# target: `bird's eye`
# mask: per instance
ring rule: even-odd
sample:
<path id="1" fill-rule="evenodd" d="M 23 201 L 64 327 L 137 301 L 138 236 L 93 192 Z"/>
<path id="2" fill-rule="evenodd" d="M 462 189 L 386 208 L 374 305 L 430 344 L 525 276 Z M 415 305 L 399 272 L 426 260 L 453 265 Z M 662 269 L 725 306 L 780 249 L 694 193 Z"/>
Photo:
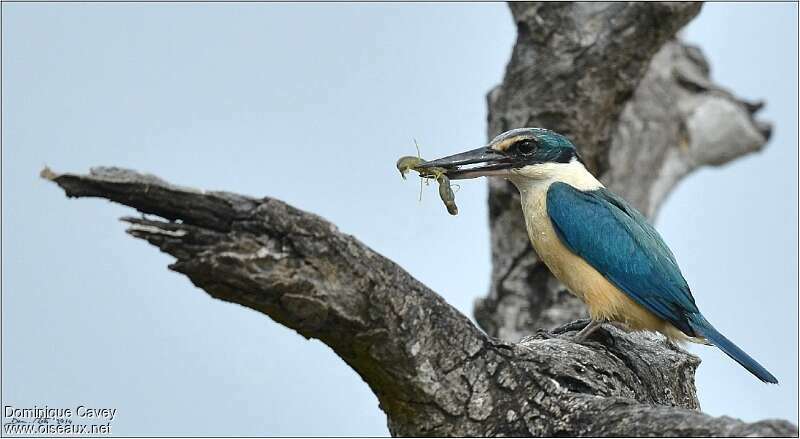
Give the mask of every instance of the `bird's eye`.
<path id="1" fill-rule="evenodd" d="M 536 148 L 536 144 L 534 140 L 530 139 L 526 139 L 528 140 L 523 140 L 516 142 L 514 146 L 518 153 L 525 155 L 529 155 L 533 153 Z"/>

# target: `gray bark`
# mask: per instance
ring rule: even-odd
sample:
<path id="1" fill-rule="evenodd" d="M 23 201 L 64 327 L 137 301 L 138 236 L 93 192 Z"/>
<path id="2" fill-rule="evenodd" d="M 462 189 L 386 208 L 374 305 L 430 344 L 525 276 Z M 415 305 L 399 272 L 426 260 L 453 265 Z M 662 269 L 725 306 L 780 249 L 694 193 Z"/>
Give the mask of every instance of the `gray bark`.
<path id="1" fill-rule="evenodd" d="M 779 419 L 752 423 L 700 413 L 694 385 L 694 372 L 700 360 L 653 334 L 624 332 L 607 324 L 582 345 L 568 339 L 578 326 L 570 323 L 545 332 L 582 314 L 582 305 L 571 299 L 538 261 L 525 236 L 516 193 L 505 182 L 490 182 L 490 207 L 494 260 L 492 292 L 475 309 L 483 331 L 401 268 L 321 218 L 270 198 L 258 199 L 225 192 L 201 191 L 172 185 L 156 177 L 118 168 L 95 168 L 87 175 L 57 174 L 46 168 L 41 175 L 61 186 L 69 197 L 102 197 L 155 217 L 127 217 L 128 233 L 155 246 L 177 259 L 169 268 L 183 274 L 213 297 L 250 307 L 309 338 L 320 339 L 357 372 L 377 395 L 393 435 L 484 436 L 744 436 L 795 436 L 798 427 Z M 609 185 L 651 215 L 677 180 L 697 166 L 724 162 L 764 144 L 769 130 L 751 119 L 752 108 L 709 82 L 707 67 L 698 51 L 673 40 L 675 33 L 699 11 L 698 4 L 560 4 L 511 4 L 519 35 L 503 84 L 490 93 L 490 135 L 513 127 L 542 126 L 566 133 L 575 140 L 589 164 Z"/>
<path id="2" fill-rule="evenodd" d="M 588 164 L 605 185 L 628 200 L 651 219 L 673 186 L 690 172 L 704 165 L 719 165 L 762 148 L 770 136 L 770 125 L 753 117 L 762 104 L 742 101 L 709 79 L 709 66 L 699 49 L 672 38 L 676 31 L 699 11 L 699 3 L 645 4 L 560 3 L 556 4 L 513 4 L 511 8 L 520 34 L 502 84 L 489 93 L 489 138 L 512 127 L 538 126 L 569 134 Z M 491 180 L 489 196 L 492 255 L 492 281 L 488 296 L 476 301 L 475 316 L 481 327 L 492 335 L 514 342 L 539 327 L 552 327 L 587 315 L 584 305 L 555 279 L 536 255 L 528 239 L 516 189 L 504 180 Z"/>
<path id="3" fill-rule="evenodd" d="M 160 218 L 127 217 L 130 235 L 147 241 L 177 259 L 169 268 L 183 274 L 213 297 L 252 308 L 308 338 L 316 338 L 326 344 L 361 376 L 378 398 L 393 436 L 592 436 L 797 435 L 796 427 L 784 421 L 745 422 L 725 417 L 716 418 L 699 412 L 693 378 L 698 359 L 652 334 L 623 332 L 609 324 L 583 345 L 564 337 L 575 333 L 569 325 L 551 332 L 541 331 L 515 344 L 485 335 L 464 316 L 398 266 L 319 217 L 270 198 L 258 199 L 225 192 L 202 191 L 171 185 L 158 178 L 119 168 L 94 168 L 89 175 L 57 174 L 46 168 L 41 175 L 61 186 L 69 197 L 103 197 Z"/>

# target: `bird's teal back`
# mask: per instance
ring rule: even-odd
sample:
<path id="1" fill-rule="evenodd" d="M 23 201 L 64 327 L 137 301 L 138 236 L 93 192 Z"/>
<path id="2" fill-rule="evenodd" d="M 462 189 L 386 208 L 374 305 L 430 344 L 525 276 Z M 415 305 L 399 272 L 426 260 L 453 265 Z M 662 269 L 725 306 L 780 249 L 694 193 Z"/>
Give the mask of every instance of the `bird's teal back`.
<path id="1" fill-rule="evenodd" d="M 756 361 L 716 330 L 701 314 L 672 253 L 657 232 L 640 213 L 620 197 L 602 187 L 596 190 L 582 191 L 562 182 L 557 182 L 550 185 L 547 192 L 547 211 L 557 235 L 568 249 L 582 258 L 634 301 L 654 314 L 670 323 L 688 336 L 707 339 L 765 383 L 778 383 L 777 379 Z"/>
<path id="2" fill-rule="evenodd" d="M 547 194 L 547 210 L 558 236 L 571 251 L 584 259 L 636 302 L 690 336 L 695 336 L 687 320 L 687 314 L 698 312 L 694 299 L 673 255 L 660 236 L 647 222 L 641 214 L 621 198 L 604 188 L 586 192 L 578 190 L 566 183 L 556 182 L 551 185 Z"/>

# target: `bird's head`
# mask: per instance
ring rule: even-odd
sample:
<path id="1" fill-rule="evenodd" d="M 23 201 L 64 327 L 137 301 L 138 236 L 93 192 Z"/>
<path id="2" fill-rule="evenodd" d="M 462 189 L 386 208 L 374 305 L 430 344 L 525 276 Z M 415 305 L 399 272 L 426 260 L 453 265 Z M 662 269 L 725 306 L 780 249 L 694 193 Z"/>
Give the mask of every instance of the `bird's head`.
<path id="1" fill-rule="evenodd" d="M 516 180 L 528 178 L 537 180 L 552 178 L 563 167 L 578 164 L 582 167 L 582 161 L 571 141 L 561 134 L 542 128 L 521 128 L 505 132 L 497 136 L 487 146 L 423 163 L 417 167 L 425 169 L 433 167 L 444 168 L 449 179 L 465 179 L 486 176 L 500 176 Z"/>

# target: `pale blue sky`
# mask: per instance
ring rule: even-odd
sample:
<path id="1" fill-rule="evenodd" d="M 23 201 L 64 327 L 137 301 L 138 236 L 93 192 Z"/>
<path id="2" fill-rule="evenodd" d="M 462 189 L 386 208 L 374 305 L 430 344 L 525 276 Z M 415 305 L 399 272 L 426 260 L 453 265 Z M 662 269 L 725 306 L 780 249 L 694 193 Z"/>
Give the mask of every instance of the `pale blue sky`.
<path id="1" fill-rule="evenodd" d="M 425 157 L 437 156 L 481 145 L 486 135 L 485 91 L 499 82 L 516 35 L 505 4 L 87 4 L 3 4 L 3 390 L 3 404 L 65 406 L 83 404 L 120 409 L 112 431 L 130 435 L 385 435 L 385 418 L 367 385 L 322 343 L 307 340 L 251 310 L 211 299 L 180 275 L 166 270 L 171 258 L 126 235 L 118 218 L 132 211 L 100 200 L 67 200 L 58 188 L 37 178 L 45 163 L 58 171 L 82 172 L 95 165 L 119 165 L 153 173 L 181 185 L 273 196 L 323 216 L 398 263 L 470 317 L 474 299 L 487 293 L 490 267 L 485 182 L 462 183 L 458 217 L 448 216 L 431 188 L 417 204 L 417 184 L 400 180 L 393 167 L 397 156 L 414 153 L 412 136 L 420 142 Z M 767 99 L 763 117 L 775 123 L 774 137 L 765 151 L 721 168 L 704 170 L 683 181 L 665 204 L 656 225 L 674 251 L 704 313 L 716 326 L 770 369 L 783 384 L 766 387 L 714 348 L 692 349 L 703 358 L 696 380 L 704 411 L 752 420 L 773 416 L 797 421 L 797 6 L 793 4 L 738 4 L 708 4 L 684 35 L 702 46 L 712 65 L 712 77 L 746 97 Z M 312 163 L 301 173 L 278 164 L 294 159 Z M 422 242 L 438 251 L 435 260 L 418 252 Z"/>

